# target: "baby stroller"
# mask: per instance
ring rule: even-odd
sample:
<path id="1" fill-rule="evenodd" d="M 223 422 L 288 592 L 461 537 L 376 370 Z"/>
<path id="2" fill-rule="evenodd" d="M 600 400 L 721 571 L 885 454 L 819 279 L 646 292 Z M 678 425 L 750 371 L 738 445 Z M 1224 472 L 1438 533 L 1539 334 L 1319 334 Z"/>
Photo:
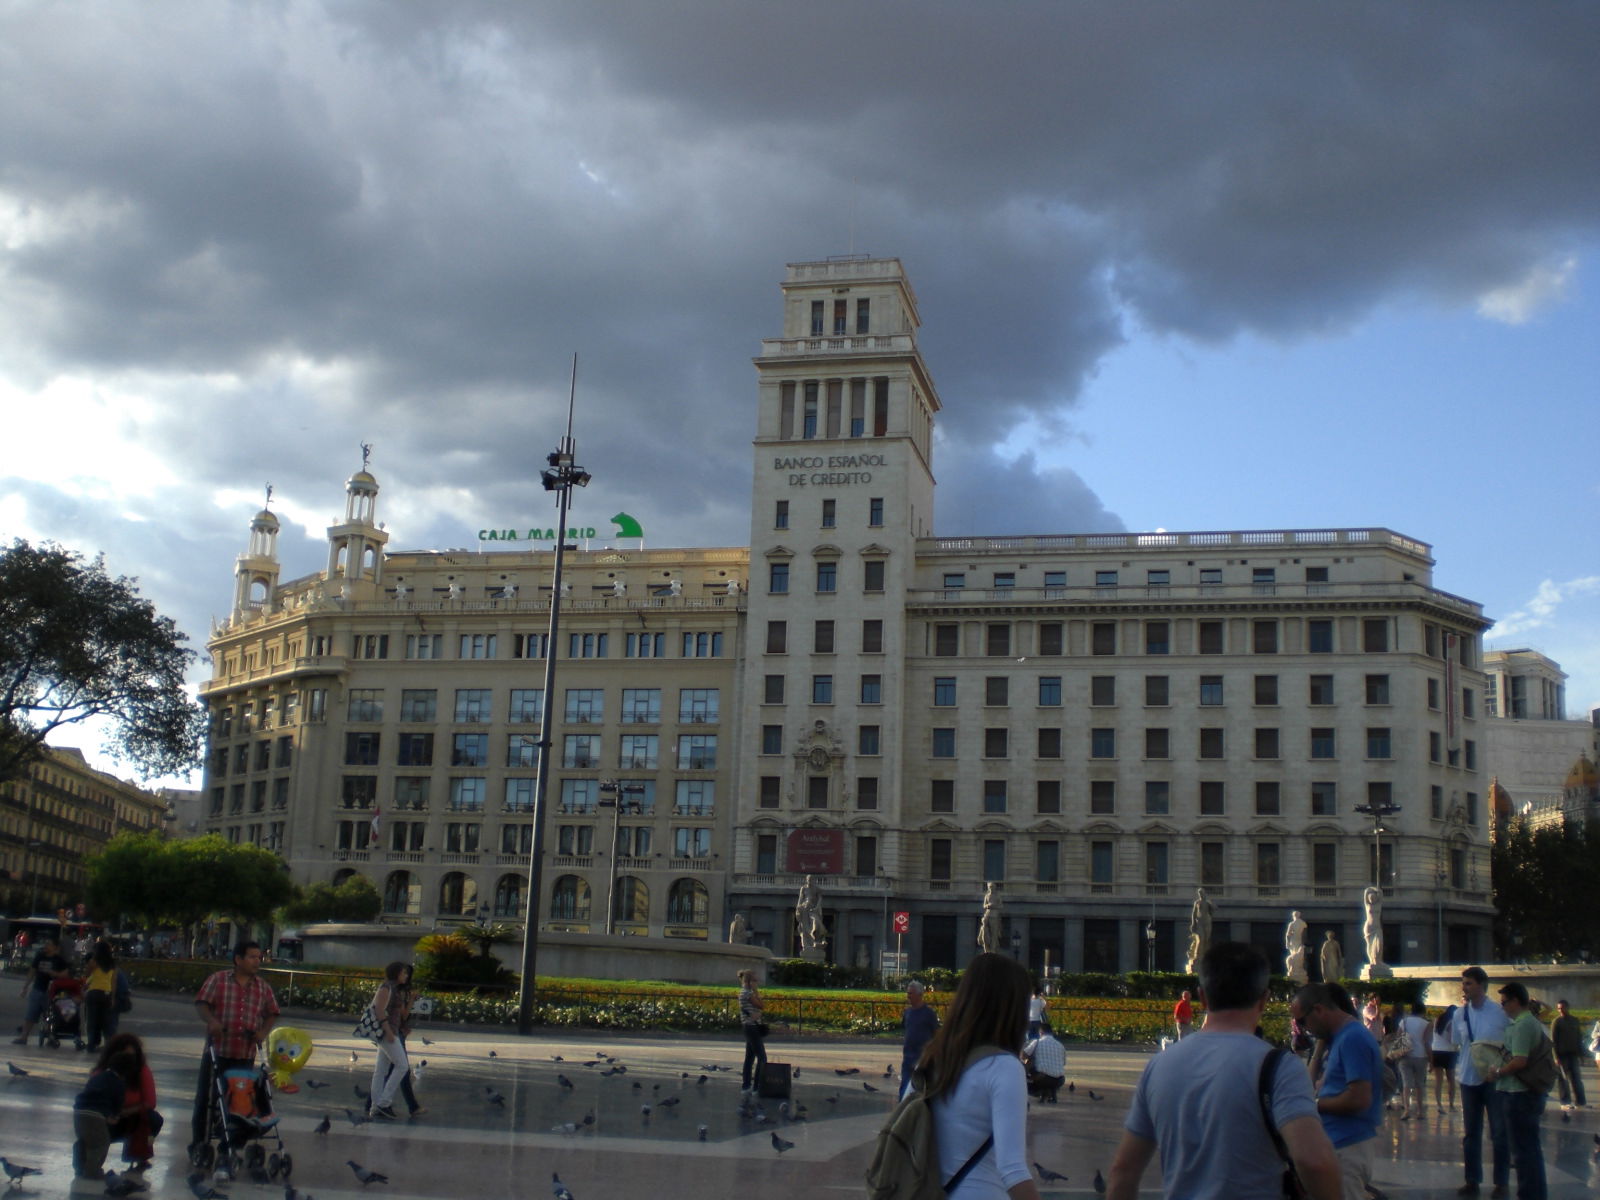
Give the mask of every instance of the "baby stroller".
<path id="1" fill-rule="evenodd" d="M 76 1050 L 82 1051 L 85 1046 L 82 1034 L 83 1012 L 83 997 L 80 985 L 75 981 L 69 981 L 72 986 L 65 986 L 59 981 L 52 984 L 43 1017 L 38 1028 L 38 1043 L 41 1048 L 47 1044 L 52 1048 L 58 1048 L 64 1038 L 71 1038 Z"/>
<path id="2" fill-rule="evenodd" d="M 265 1072 L 260 1066 L 219 1068 L 215 1047 L 208 1042 L 206 1049 L 213 1083 L 213 1099 L 207 1111 L 206 1137 L 190 1149 L 191 1164 L 200 1170 L 215 1170 L 217 1176 L 238 1179 L 242 1172 L 258 1182 L 287 1181 L 293 1168 L 292 1158 L 284 1146 L 276 1116 L 270 1115 L 270 1089 Z"/>

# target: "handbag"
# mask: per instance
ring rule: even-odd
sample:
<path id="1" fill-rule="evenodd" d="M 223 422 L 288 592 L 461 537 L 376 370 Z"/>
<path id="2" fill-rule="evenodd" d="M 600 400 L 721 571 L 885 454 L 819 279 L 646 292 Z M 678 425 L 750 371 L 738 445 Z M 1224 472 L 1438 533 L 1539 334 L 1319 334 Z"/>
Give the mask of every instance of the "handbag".
<path id="1" fill-rule="evenodd" d="M 1412 1051 L 1412 1043 L 1408 1033 L 1404 1028 L 1399 1028 L 1388 1040 L 1383 1049 L 1383 1058 L 1392 1061 L 1409 1056 Z"/>
<path id="2" fill-rule="evenodd" d="M 758 1037 L 765 1038 L 771 1033 L 771 1027 L 769 1023 L 763 1021 L 756 1024 L 756 1029 Z"/>
<path id="3" fill-rule="evenodd" d="M 364 1010 L 353 1031 L 353 1035 L 361 1039 L 376 1041 L 382 1038 L 382 1023 L 370 1003 Z"/>
<path id="4" fill-rule="evenodd" d="M 1264 1058 L 1258 1077 L 1258 1100 L 1265 1125 L 1278 1155 L 1283 1162 L 1282 1193 L 1286 1200 L 1309 1200 L 1309 1194 L 1299 1177 L 1286 1145 L 1273 1120 L 1271 1112 L 1271 1100 L 1277 1065 L 1281 1056 L 1290 1053 L 1280 1047 L 1273 1047 Z"/>

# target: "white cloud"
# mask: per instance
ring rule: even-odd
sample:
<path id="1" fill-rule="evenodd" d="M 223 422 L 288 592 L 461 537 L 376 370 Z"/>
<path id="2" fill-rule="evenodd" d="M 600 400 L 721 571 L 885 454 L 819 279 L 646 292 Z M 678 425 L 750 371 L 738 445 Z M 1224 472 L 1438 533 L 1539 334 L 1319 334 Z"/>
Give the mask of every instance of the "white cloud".
<path id="1" fill-rule="evenodd" d="M 1490 290 L 1481 294 L 1476 308 L 1481 316 L 1512 325 L 1525 324 L 1540 311 L 1564 299 L 1577 265 L 1576 257 L 1569 257 L 1558 263 L 1537 265 L 1530 269 L 1520 281 Z"/>
<path id="2" fill-rule="evenodd" d="M 1519 609 L 1501 618 L 1489 632 L 1489 636 L 1498 641 L 1550 626 L 1560 606 L 1565 602 L 1578 597 L 1600 594 L 1600 575 L 1593 575 L 1558 583 L 1549 579 L 1542 581 L 1531 598 Z"/>

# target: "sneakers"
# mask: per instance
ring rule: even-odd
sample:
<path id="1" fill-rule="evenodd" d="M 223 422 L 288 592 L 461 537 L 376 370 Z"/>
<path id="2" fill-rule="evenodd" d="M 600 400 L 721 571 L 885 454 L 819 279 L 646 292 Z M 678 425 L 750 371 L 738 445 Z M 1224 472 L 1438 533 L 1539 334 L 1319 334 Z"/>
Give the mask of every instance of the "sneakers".
<path id="1" fill-rule="evenodd" d="M 371 1119 L 377 1119 L 391 1121 L 397 1121 L 399 1118 L 391 1105 L 384 1105 L 382 1106 L 376 1106 L 371 1109 L 369 1115 Z"/>
<path id="2" fill-rule="evenodd" d="M 409 1117 L 414 1118 L 424 1115 L 429 1111 L 425 1106 L 419 1106 L 410 1110 Z"/>

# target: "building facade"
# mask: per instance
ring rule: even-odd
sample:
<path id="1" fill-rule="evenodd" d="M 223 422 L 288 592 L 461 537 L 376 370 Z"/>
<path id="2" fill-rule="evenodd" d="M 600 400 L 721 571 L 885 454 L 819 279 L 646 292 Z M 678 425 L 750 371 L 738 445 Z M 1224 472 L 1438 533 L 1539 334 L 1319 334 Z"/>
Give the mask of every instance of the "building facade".
<path id="1" fill-rule="evenodd" d="M 28 766 L 22 778 L 0 784 L 0 878 L 4 878 L 4 909 L 14 915 L 43 916 L 84 903 L 87 876 L 84 859 L 102 849 L 117 832 L 165 830 L 168 807 L 165 797 L 91 767 L 78 749 L 48 747 L 44 757 Z"/>
<path id="2" fill-rule="evenodd" d="M 1600 709 L 1587 720 L 1566 720 L 1565 673 L 1558 663 L 1539 652 L 1526 648 L 1484 652 L 1488 722 L 1486 736 L 1488 768 L 1495 783 L 1496 812 L 1503 821 L 1522 814 L 1536 827 L 1600 819 L 1600 793 L 1595 784 L 1595 760 L 1600 757 Z"/>
<path id="3" fill-rule="evenodd" d="M 740 912 L 757 943 L 792 952 L 794 896 L 808 873 L 820 884 L 833 961 L 870 965 L 899 948 L 912 966 L 961 964 L 974 949 L 981 893 L 992 882 L 1003 895 L 1007 943 L 1036 969 L 1178 968 L 1189 906 L 1200 885 L 1216 904 L 1216 932 L 1277 948 L 1291 907 L 1357 954 L 1361 891 L 1378 875 L 1390 962 L 1473 958 L 1487 949 L 1490 920 L 1480 606 L 1432 588 L 1429 546 L 1383 528 L 938 537 L 934 531 L 934 425 L 942 404 L 917 342 L 917 301 L 898 259 L 850 258 L 789 266 L 780 335 L 761 344 L 749 546 L 678 550 L 580 549 L 567 555 L 540 914 L 552 926 L 712 939 Z M 236 570 L 235 609 L 210 642 L 217 675 L 203 690 L 213 718 L 203 826 L 279 849 L 302 883 L 362 871 L 381 889 L 389 918 L 429 925 L 486 913 L 514 919 L 524 904 L 553 559 L 551 551 L 390 552 L 376 517 L 378 482 L 364 470 L 351 478 L 321 574 L 279 584 L 273 515 L 258 513 Z"/>

